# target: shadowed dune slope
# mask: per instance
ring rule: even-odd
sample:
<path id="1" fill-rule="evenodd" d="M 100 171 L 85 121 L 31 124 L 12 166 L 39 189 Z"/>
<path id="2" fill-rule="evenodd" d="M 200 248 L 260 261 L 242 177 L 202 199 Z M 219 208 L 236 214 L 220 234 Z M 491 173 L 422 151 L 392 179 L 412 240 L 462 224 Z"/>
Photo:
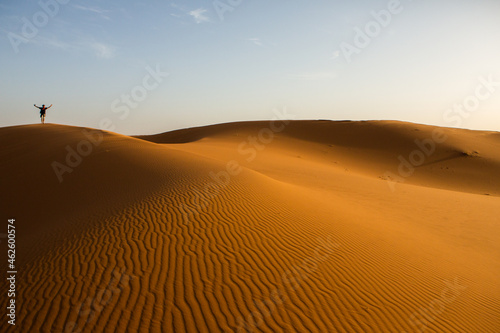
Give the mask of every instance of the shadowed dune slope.
<path id="1" fill-rule="evenodd" d="M 335 162 L 352 171 L 398 182 L 500 196 L 500 175 L 495 171 L 500 170 L 500 158 L 498 152 L 500 148 L 500 133 L 494 132 L 447 128 L 393 121 L 309 121 L 265 122 L 259 121 L 221 124 L 195 128 L 191 128 L 149 136 L 137 137 L 151 142 L 176 144 L 189 142 L 208 143 L 212 141 L 222 141 L 226 143 L 235 142 L 230 148 L 240 147 L 240 150 L 232 149 L 234 153 L 248 157 L 250 147 L 260 152 L 260 147 L 268 141 L 273 143 L 269 149 L 273 153 L 294 154 L 299 157 L 319 159 L 323 163 Z M 203 149 L 203 145 L 193 146 L 194 149 Z M 248 139 L 254 137 L 255 145 Z"/>
<path id="2" fill-rule="evenodd" d="M 131 137 L 96 130 L 51 124 L 0 128 L 1 187 L 9 193 L 2 199 L 2 220 L 16 217 L 17 270 L 17 308 L 16 330 L 26 332 L 473 332 L 500 332 L 500 285 L 500 218 L 498 213 L 500 190 L 500 134 L 385 121 L 364 122 L 288 121 L 283 122 L 242 122 L 182 130 L 150 136 Z M 15 332 L 11 325 L 2 324 L 0 332 Z M 6 290 L 2 290 L 0 301 L 6 305 Z M 401 168 L 402 158 L 410 163 Z"/>

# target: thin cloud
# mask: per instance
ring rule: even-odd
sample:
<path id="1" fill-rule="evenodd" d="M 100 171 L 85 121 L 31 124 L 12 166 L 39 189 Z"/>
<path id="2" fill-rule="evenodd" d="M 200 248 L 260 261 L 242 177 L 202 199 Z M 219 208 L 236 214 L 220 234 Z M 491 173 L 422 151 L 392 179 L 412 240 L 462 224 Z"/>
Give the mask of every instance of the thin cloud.
<path id="1" fill-rule="evenodd" d="M 178 13 L 170 13 L 170 16 L 181 19 L 185 18 L 189 18 L 189 20 L 194 19 L 197 24 L 203 23 L 206 22 L 210 22 L 210 18 L 207 14 L 208 10 L 201 7 L 197 9 L 193 10 L 191 10 L 182 5 L 177 4 L 173 2 L 171 4 L 170 2 L 170 7 L 174 8 L 177 12 Z"/>
<path id="2" fill-rule="evenodd" d="M 256 45 L 259 46 L 264 46 L 264 45 L 260 39 L 261 38 L 249 38 L 248 41 L 250 41 Z"/>
<path id="3" fill-rule="evenodd" d="M 209 18 L 205 15 L 203 14 L 207 12 L 207 10 L 202 8 L 198 8 L 198 9 L 191 11 L 188 14 L 193 17 L 198 25 L 199 23 L 208 22 L 209 20 Z"/>
<path id="4" fill-rule="evenodd" d="M 113 59 L 116 55 L 116 50 L 114 46 L 101 42 L 95 41 L 94 39 L 84 36 L 78 37 L 70 42 L 63 41 L 53 36 L 43 36 L 41 35 L 28 41 L 39 46 L 55 49 L 57 49 L 68 52 L 89 53 L 99 58 L 106 59 Z"/>
<path id="5" fill-rule="evenodd" d="M 105 14 L 109 12 L 109 11 L 95 7 L 86 6 L 78 5 L 74 4 L 73 7 L 80 10 L 96 13 L 97 14 L 103 18 L 107 20 L 110 20 L 110 17 Z"/>
<path id="6" fill-rule="evenodd" d="M 182 11 L 186 11 L 185 8 L 181 7 L 183 6 L 178 5 L 175 3 L 170 3 L 170 6 L 177 9 Z"/>
<path id="7" fill-rule="evenodd" d="M 170 13 L 170 16 L 181 19 L 184 17 L 186 17 L 189 10 L 175 3 L 170 3 L 170 6 L 179 12 L 181 13 Z"/>

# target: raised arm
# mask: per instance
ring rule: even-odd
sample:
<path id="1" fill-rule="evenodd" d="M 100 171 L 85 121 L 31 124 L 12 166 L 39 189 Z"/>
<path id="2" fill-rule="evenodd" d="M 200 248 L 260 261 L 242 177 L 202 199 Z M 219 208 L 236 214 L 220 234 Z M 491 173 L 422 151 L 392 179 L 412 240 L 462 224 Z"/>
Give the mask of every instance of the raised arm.
<path id="1" fill-rule="evenodd" d="M 51 107 L 52 107 L 52 103 L 48 108 L 47 106 L 47 109 Z"/>
<path id="2" fill-rule="evenodd" d="M 35 107 L 39 108 L 41 108 L 35 105 L 37 104 L 34 104 Z"/>

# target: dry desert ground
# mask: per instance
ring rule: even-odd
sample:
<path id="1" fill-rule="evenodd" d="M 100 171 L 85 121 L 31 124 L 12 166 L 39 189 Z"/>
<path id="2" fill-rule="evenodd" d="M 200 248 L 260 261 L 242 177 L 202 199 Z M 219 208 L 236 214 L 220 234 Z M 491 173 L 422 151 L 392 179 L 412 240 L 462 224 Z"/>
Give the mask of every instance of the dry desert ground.
<path id="1" fill-rule="evenodd" d="M 16 326 L 7 325 L 7 283 L 2 283 L 2 332 L 445 332 L 500 333 L 500 133 L 447 128 L 392 121 L 265 121 L 230 123 L 180 130 L 156 135 L 131 137 L 106 131 L 52 124 L 0 127 L 1 212 L 3 233 L 8 219 L 16 218 Z M 0 245 L 2 253 L 1 271 L 7 271 L 5 237 Z"/>

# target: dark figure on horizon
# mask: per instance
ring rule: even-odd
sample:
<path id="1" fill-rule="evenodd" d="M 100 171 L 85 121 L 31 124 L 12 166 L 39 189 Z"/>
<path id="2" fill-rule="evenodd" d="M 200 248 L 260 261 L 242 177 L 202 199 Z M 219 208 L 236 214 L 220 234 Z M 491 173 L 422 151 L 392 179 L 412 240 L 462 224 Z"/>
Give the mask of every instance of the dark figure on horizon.
<path id="1" fill-rule="evenodd" d="M 46 113 L 46 110 L 50 108 L 52 105 L 52 104 L 46 108 L 44 104 L 40 107 L 35 104 L 33 105 L 38 108 L 39 110 L 40 108 L 40 116 L 42 124 L 44 124 L 45 117 Z"/>

